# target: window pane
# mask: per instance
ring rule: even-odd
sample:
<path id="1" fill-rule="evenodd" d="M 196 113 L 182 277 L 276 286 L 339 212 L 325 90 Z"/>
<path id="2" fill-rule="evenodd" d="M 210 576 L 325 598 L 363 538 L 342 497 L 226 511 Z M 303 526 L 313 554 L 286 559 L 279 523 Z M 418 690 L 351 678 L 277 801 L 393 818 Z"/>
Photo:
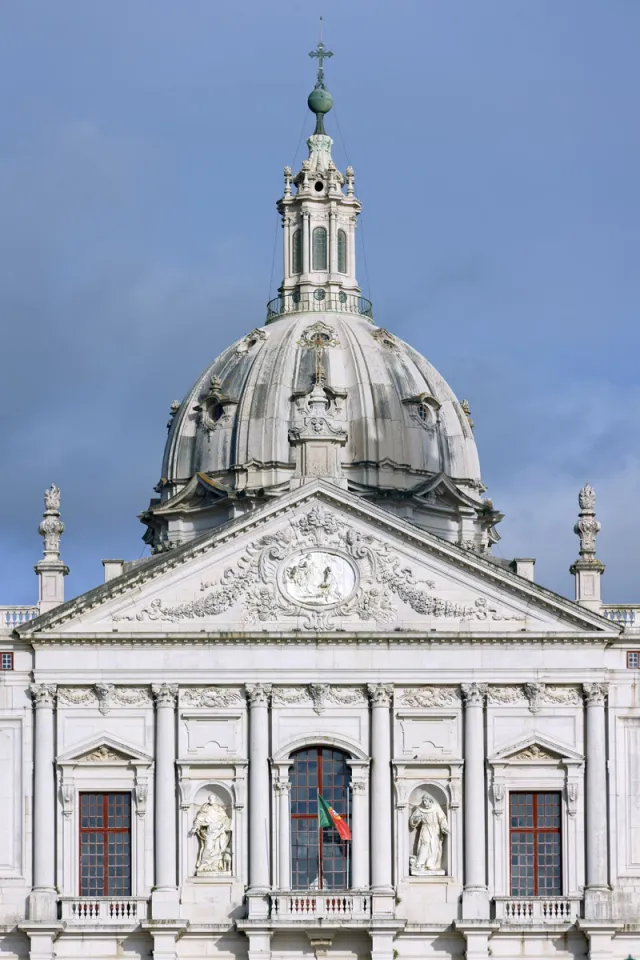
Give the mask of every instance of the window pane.
<path id="1" fill-rule="evenodd" d="M 337 235 L 338 261 L 338 271 L 342 273 L 347 273 L 347 238 L 344 230 L 340 229 Z"/>
<path id="2" fill-rule="evenodd" d="M 92 897 L 111 896 L 131 896 L 131 795 L 127 793 L 107 794 L 80 794 L 80 895 Z"/>
<path id="3" fill-rule="evenodd" d="M 298 229 L 294 231 L 292 241 L 292 263 L 291 268 L 293 274 L 302 273 L 302 231 Z"/>
<path id="4" fill-rule="evenodd" d="M 321 839 L 318 835 L 318 793 L 349 823 L 349 795 L 350 769 L 346 762 L 346 756 L 340 752 L 322 748 L 314 748 L 301 751 L 294 755 L 294 763 L 291 773 L 291 822 L 292 884 L 294 889 L 347 889 L 349 885 L 349 843 L 341 840 L 334 827 L 323 828 Z"/>
<path id="5" fill-rule="evenodd" d="M 313 229 L 312 239 L 312 246 L 313 256 L 312 261 L 314 270 L 327 270 L 327 232 L 325 228 L 321 227 L 317 227 Z"/>
<path id="6" fill-rule="evenodd" d="M 513 793 L 509 796 L 510 820 L 511 895 L 524 897 L 531 896 L 562 896 L 561 843 L 561 806 L 559 793 Z"/>

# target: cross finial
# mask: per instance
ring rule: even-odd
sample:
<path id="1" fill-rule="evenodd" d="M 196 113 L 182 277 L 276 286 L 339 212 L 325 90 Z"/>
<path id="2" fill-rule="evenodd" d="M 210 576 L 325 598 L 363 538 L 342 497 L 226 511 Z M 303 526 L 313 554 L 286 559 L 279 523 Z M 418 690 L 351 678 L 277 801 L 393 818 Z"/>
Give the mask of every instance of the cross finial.
<path id="1" fill-rule="evenodd" d="M 320 37 L 316 49 L 311 51 L 309 54 L 310 57 L 318 60 L 317 82 L 315 86 L 324 88 L 324 60 L 332 57 L 333 53 L 325 48 L 325 46 L 322 40 L 322 17 L 320 17 Z"/>

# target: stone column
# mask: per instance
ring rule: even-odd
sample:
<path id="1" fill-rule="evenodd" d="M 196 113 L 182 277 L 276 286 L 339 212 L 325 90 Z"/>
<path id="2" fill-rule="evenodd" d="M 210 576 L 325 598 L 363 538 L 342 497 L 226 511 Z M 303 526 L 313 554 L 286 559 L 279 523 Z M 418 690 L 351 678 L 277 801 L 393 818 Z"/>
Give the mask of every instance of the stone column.
<path id="1" fill-rule="evenodd" d="M 178 918 L 177 861 L 177 795 L 175 761 L 176 757 L 176 739 L 175 710 L 178 686 L 166 684 L 152 685 L 152 691 L 156 704 L 155 785 L 155 886 L 152 897 L 152 919 L 170 920 Z"/>
<path id="2" fill-rule="evenodd" d="M 279 834 L 278 853 L 278 889 L 287 890 L 291 888 L 290 813 L 290 783 L 287 775 L 288 771 L 281 772 L 281 777 L 276 783 L 276 792 L 278 799 L 278 830 Z"/>
<path id="3" fill-rule="evenodd" d="M 249 722 L 249 852 L 249 918 L 266 918 L 269 912 L 270 868 L 269 856 L 270 840 L 270 815 L 269 740 L 269 703 L 272 689 L 270 684 L 246 685 L 250 713 Z"/>
<path id="4" fill-rule="evenodd" d="M 57 689 L 55 685 L 32 683 L 29 689 L 35 706 L 34 741 L 33 853 L 33 886 L 29 902 L 29 916 L 31 921 L 55 921 L 57 917 L 57 906 L 55 872 L 55 812 L 56 804 L 54 734 L 54 707 Z"/>
<path id="5" fill-rule="evenodd" d="M 583 690 L 586 706 L 586 806 L 585 810 L 586 866 L 585 918 L 607 920 L 609 915 L 610 892 L 608 882 L 607 791 L 605 705 L 608 684 L 598 682 L 583 684 Z"/>
<path id="6" fill-rule="evenodd" d="M 486 808 L 484 726 L 484 704 L 487 688 L 485 684 L 472 683 L 460 685 L 465 706 L 464 727 L 464 857 L 465 871 L 462 912 L 464 920 L 484 920 L 489 918 L 489 903 L 486 882 Z"/>
<path id="7" fill-rule="evenodd" d="M 391 735 L 390 708 L 393 686 L 385 684 L 368 684 L 368 690 L 372 707 L 371 732 L 371 829 L 373 837 L 371 875 L 374 913 L 394 915 L 394 900 L 392 878 L 392 806 L 391 783 Z"/>

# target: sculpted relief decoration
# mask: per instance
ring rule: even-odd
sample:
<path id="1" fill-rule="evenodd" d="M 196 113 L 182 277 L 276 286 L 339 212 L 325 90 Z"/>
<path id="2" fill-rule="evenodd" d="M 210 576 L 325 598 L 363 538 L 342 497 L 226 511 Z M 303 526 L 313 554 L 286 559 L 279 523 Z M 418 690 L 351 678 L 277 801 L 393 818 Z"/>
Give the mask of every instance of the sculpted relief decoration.
<path id="1" fill-rule="evenodd" d="M 60 687 L 58 691 L 58 700 L 61 705 L 68 706 L 97 706 L 102 715 L 107 715 L 114 705 L 127 706 L 141 706 L 151 704 L 150 692 L 145 688 L 135 687 L 123 687 L 100 682 L 90 686 Z"/>
<path id="2" fill-rule="evenodd" d="M 355 617 L 362 621 L 391 622 L 397 618 L 397 599 L 419 614 L 434 618 L 464 619 L 477 621 L 524 620 L 522 615 L 499 609 L 483 596 L 470 603 L 457 603 L 435 595 L 436 584 L 430 580 L 419 580 L 382 539 L 361 532 L 321 505 L 317 505 L 285 528 L 264 536 L 248 546 L 240 560 L 217 580 L 201 584 L 201 598 L 167 606 L 160 598 L 154 599 L 139 612 L 114 615 L 113 620 L 161 621 L 174 623 L 218 616 L 242 600 L 244 621 L 248 623 L 282 622 L 288 618 L 299 620 L 305 629 L 336 629 L 336 618 Z"/>
<path id="3" fill-rule="evenodd" d="M 323 713 L 328 705 L 355 705 L 367 703 L 367 699 L 363 689 L 359 688 L 339 687 L 321 683 L 312 683 L 305 686 L 289 687 L 279 687 L 273 689 L 273 703 L 280 706 L 300 703 L 312 705 L 314 712 L 319 715 Z"/>

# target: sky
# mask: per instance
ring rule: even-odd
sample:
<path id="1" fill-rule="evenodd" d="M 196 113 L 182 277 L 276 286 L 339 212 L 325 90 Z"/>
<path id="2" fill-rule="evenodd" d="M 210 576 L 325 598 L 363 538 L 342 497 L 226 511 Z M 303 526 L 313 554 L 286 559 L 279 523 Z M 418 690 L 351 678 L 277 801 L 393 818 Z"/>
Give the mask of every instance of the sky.
<path id="1" fill-rule="evenodd" d="M 266 304 L 281 279 L 277 210 L 284 164 L 299 165 L 313 121 L 305 102 L 314 82 L 314 65 L 307 55 L 317 41 L 319 13 L 324 16 L 324 39 L 334 55 L 325 68 L 335 107 L 327 119 L 338 167 L 353 164 L 363 212 L 359 229 L 358 274 L 363 293 L 374 301 L 376 321 L 424 353 L 471 408 L 484 481 L 496 507 L 505 513 L 497 555 L 536 557 L 536 581 L 569 596 L 573 589 L 568 569 L 577 556 L 577 492 L 587 480 L 597 489 L 598 555 L 606 565 L 602 594 L 607 602 L 640 602 L 637 556 L 640 477 L 640 268 L 640 4 L 635 0 L 339 0 L 134 0 L 5 0 L 0 6 L 0 431 L 0 604 L 36 602 L 43 490 L 53 481 L 61 488 L 67 599 L 103 581 L 102 559 L 145 556 L 139 515 L 159 478 L 169 408 L 222 349 L 263 322 Z"/>

